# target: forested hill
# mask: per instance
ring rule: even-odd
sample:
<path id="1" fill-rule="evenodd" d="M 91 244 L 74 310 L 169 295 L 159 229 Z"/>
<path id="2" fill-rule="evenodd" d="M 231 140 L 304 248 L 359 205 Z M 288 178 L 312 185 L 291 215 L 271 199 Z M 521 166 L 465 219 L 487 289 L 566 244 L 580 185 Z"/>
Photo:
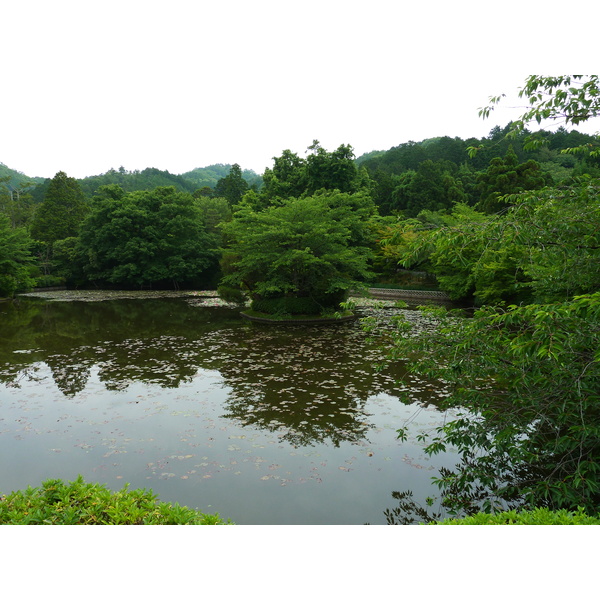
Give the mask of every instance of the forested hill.
<path id="1" fill-rule="evenodd" d="M 229 175 L 232 165 L 228 164 L 215 164 L 201 168 L 197 168 L 191 171 L 181 174 L 182 177 L 194 183 L 195 189 L 206 187 L 214 188 L 219 180 Z M 247 182 L 250 187 L 254 185 L 260 186 L 262 177 L 252 170 L 246 169 L 242 169 L 242 176 Z"/>
<path id="2" fill-rule="evenodd" d="M 154 168 L 147 168 L 141 171 L 127 171 L 122 167 L 118 170 L 112 169 L 103 174 L 94 176 L 87 177 L 78 181 L 86 197 L 92 196 L 96 192 L 98 188 L 104 185 L 117 184 L 126 192 L 140 190 L 153 189 L 160 186 L 172 186 L 181 191 L 193 192 L 196 189 L 193 183 L 180 175 L 176 175 Z"/>
<path id="3" fill-rule="evenodd" d="M 535 134 L 546 139 L 546 145 L 535 151 L 524 150 L 525 139 L 531 132 L 526 132 L 513 139 L 507 139 L 506 135 L 510 128 L 510 124 L 504 128 L 494 127 L 485 139 L 470 138 L 465 140 L 458 137 L 439 137 L 427 139 L 419 142 L 410 141 L 386 150 L 375 150 L 364 154 L 357 158 L 357 164 L 366 167 L 369 172 L 381 171 L 385 173 L 398 175 L 409 170 L 416 170 L 421 163 L 427 160 L 437 161 L 442 160 L 449 161 L 457 167 L 464 164 L 477 171 L 485 169 L 493 158 L 504 157 L 510 145 L 520 162 L 532 159 L 542 164 L 549 171 L 556 171 L 555 165 L 573 167 L 576 160 L 571 156 L 561 154 L 561 150 L 592 143 L 595 137 L 574 130 L 570 131 L 560 127 L 556 132 L 540 131 Z M 482 148 L 473 158 L 469 157 L 468 150 L 470 146 Z"/>
<path id="4" fill-rule="evenodd" d="M 154 168 L 148 168 L 141 171 L 127 171 L 122 167 L 118 170 L 113 169 L 102 175 L 88 177 L 79 181 L 80 185 L 86 196 L 91 196 L 101 185 L 117 184 L 126 192 L 138 190 L 149 190 L 161 186 L 173 186 L 178 190 L 192 193 L 196 190 L 207 186 L 214 188 L 218 181 L 229 174 L 232 165 L 217 164 L 202 168 L 198 168 L 183 174 L 177 175 Z M 253 171 L 247 170 L 243 172 L 243 177 L 251 184 L 260 177 Z"/>
<path id="5" fill-rule="evenodd" d="M 526 141 L 531 132 L 526 131 L 515 137 L 506 138 L 511 124 L 505 128 L 494 127 L 487 138 L 464 140 L 460 138 L 441 137 L 428 139 L 418 142 L 409 141 L 385 151 L 373 151 L 359 157 L 356 162 L 360 167 L 365 169 L 372 181 L 372 194 L 382 216 L 400 212 L 406 217 L 415 217 L 423 210 L 448 210 L 457 202 L 468 204 L 487 214 L 501 209 L 497 199 L 503 195 L 560 184 L 580 175 L 600 176 L 600 159 L 562 153 L 564 149 L 595 143 L 595 137 L 561 128 L 554 132 L 539 131 L 533 135 L 544 138 L 545 143 L 535 150 L 526 150 Z M 473 156 L 468 152 L 471 146 L 479 149 Z"/>
<path id="6" fill-rule="evenodd" d="M 43 182 L 45 178 L 34 177 L 30 177 L 16 170 L 10 168 L 4 164 L 0 162 L 0 181 L 3 181 L 7 183 L 11 189 L 20 189 Z"/>
<path id="7" fill-rule="evenodd" d="M 143 170 L 127 171 L 122 167 L 117 170 L 111 169 L 103 174 L 88 177 L 77 180 L 85 196 L 91 198 L 101 186 L 115 184 L 119 185 L 124 191 L 148 190 L 164 186 L 174 186 L 177 190 L 191 193 L 204 187 L 214 188 L 219 180 L 227 176 L 231 169 L 231 165 L 216 164 L 202 168 L 198 168 L 180 175 L 172 174 L 168 171 L 163 171 L 156 168 L 147 168 Z M 49 183 L 50 179 L 37 178 L 33 182 L 40 184 L 31 192 L 34 202 L 38 203 L 42 201 Z M 255 183 L 260 185 L 261 177 L 251 170 L 244 170 L 242 175 L 250 186 Z M 19 183 L 24 180 L 29 181 L 33 180 L 20 173 Z M 19 173 L 6 167 L 5 168 L 12 173 Z"/>

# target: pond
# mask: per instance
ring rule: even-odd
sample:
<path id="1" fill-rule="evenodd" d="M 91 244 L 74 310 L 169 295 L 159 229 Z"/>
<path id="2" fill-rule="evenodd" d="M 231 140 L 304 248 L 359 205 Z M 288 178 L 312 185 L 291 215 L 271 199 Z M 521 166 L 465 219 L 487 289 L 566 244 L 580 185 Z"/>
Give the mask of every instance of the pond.
<path id="1" fill-rule="evenodd" d="M 453 467 L 457 458 L 451 453 L 428 458 L 416 436 L 440 424 L 449 416 L 436 408 L 446 391 L 442 385 L 409 376 L 401 363 L 376 368 L 385 359 L 381 341 L 371 340 L 357 322 L 323 326 L 271 326 L 241 319 L 239 309 L 223 304 L 208 293 L 166 294 L 139 293 L 135 294 L 59 292 L 0 303 L 0 494 L 40 484 L 46 478 L 74 479 L 79 475 L 118 491 L 127 482 L 131 488 L 150 488 L 163 500 L 218 514 L 239 524 L 387 524 L 386 510 L 398 505 L 391 494 L 409 489 L 419 504 L 438 493 L 431 480 L 440 466 Z M 372 306 L 365 301 L 360 314 L 377 316 L 384 325 L 396 310 L 390 301 Z M 398 442 L 396 430 L 409 424 L 408 441 Z M 404 311 L 416 320 L 416 311 Z"/>

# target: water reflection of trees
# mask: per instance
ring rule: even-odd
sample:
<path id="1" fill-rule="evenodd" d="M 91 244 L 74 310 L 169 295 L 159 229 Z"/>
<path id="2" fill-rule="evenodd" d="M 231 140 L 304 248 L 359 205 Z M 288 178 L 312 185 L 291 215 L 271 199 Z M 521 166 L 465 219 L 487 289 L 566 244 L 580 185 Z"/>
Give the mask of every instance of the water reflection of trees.
<path id="1" fill-rule="evenodd" d="M 232 390 L 225 404 L 228 411 L 225 416 L 245 424 L 280 433 L 280 438 L 298 446 L 330 441 L 337 446 L 342 442 L 356 442 L 364 438 L 371 427 L 365 407 L 368 398 L 380 392 L 395 393 L 394 377 L 388 373 L 376 372 L 373 368 L 373 363 L 381 360 L 380 350 L 367 344 L 361 331 L 353 323 L 329 327 L 276 327 L 255 325 L 251 336 L 235 346 L 235 359 L 224 364 L 219 370 Z"/>
<path id="2" fill-rule="evenodd" d="M 55 384 L 67 396 L 73 396 L 84 388 L 94 365 L 99 367 L 99 376 L 108 389 L 121 389 L 133 381 L 142 381 L 168 387 L 176 387 L 183 381 L 189 380 L 198 370 L 198 360 L 179 351 L 179 344 L 202 337 L 208 331 L 214 330 L 216 317 L 220 325 L 240 322 L 237 313 L 226 309 L 213 309 L 206 311 L 194 308 L 182 300 L 117 300 L 101 302 L 49 302 L 31 299 L 6 304 L 0 315 L 3 342 L 0 348 L 0 382 L 17 386 L 36 363 L 44 362 L 50 367 Z"/>
<path id="3" fill-rule="evenodd" d="M 391 495 L 397 502 L 397 506 L 389 508 L 383 511 L 386 521 L 388 525 L 408 525 L 424 523 L 431 523 L 444 518 L 443 513 L 435 510 L 429 505 L 424 506 L 414 500 L 412 491 L 408 490 L 402 492 L 394 491 Z"/>
<path id="4" fill-rule="evenodd" d="M 367 400 L 378 393 L 401 395 L 396 381 L 403 373 L 398 365 L 387 366 L 388 371 L 378 372 L 373 366 L 383 360 L 381 345 L 367 342 L 359 325 L 355 323 L 323 327 L 274 327 L 243 322 L 235 310 L 195 307 L 180 299 L 148 299 L 95 302 L 49 302 L 32 300 L 22 301 L 1 316 L 5 341 L 0 351 L 0 381 L 17 386 L 21 377 L 34 378 L 36 364 L 45 363 L 50 367 L 54 381 L 63 394 L 72 397 L 84 389 L 93 367 L 108 390 L 122 390 L 132 382 L 143 382 L 173 389 L 192 379 L 200 369 L 218 370 L 230 392 L 224 405 L 226 417 L 243 425 L 280 433 L 280 438 L 297 446 L 328 442 L 335 444 L 364 440 L 372 426 L 365 410 Z"/>

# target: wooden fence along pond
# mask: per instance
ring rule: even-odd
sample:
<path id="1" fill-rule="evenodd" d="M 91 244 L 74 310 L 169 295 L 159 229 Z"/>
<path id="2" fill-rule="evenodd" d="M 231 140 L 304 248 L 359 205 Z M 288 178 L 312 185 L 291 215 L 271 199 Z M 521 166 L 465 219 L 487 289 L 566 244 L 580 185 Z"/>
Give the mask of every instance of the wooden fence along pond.
<path id="1" fill-rule="evenodd" d="M 443 302 L 451 302 L 451 301 L 447 293 L 439 290 L 410 290 L 386 288 L 369 288 L 369 293 L 373 298 L 382 299 L 402 299 L 425 300 L 433 300 Z"/>

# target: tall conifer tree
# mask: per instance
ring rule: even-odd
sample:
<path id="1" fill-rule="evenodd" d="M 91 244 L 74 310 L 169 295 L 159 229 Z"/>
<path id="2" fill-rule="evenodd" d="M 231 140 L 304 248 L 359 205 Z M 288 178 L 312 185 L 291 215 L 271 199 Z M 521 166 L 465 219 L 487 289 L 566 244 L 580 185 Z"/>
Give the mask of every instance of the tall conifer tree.
<path id="1" fill-rule="evenodd" d="M 51 245 L 56 241 L 76 236 L 80 225 L 86 213 L 86 206 L 83 193 L 76 179 L 67 176 L 63 171 L 57 173 L 50 183 L 42 203 L 37 209 L 32 223 L 31 234 L 33 238 Z"/>

